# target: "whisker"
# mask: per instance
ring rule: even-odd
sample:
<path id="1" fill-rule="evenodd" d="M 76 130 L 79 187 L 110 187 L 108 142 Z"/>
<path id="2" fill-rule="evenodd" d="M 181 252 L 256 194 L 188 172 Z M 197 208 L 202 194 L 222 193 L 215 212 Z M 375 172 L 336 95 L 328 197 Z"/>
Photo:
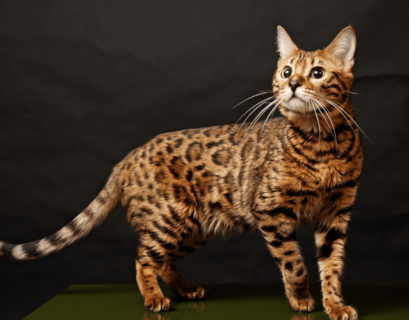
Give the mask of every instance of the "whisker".
<path id="1" fill-rule="evenodd" d="M 334 134 L 335 132 L 335 128 L 332 120 L 330 114 L 330 112 L 323 103 L 316 99 L 311 97 L 311 99 L 313 99 L 314 104 L 316 104 L 318 109 L 321 113 L 324 118 L 325 118 L 325 114 L 330 121 L 332 125 L 332 130 L 329 126 L 329 130 Z M 322 114 L 320 107 L 319 109 L 319 107 L 319 106 L 323 108 L 324 110 Z M 327 123 L 328 125 L 328 122 Z"/>
<path id="2" fill-rule="evenodd" d="M 357 95 L 360 95 L 362 93 L 356 93 L 351 91 L 345 90 L 346 92 Z"/>
<path id="3" fill-rule="evenodd" d="M 263 103 L 267 103 L 269 100 L 274 99 L 274 96 L 270 96 L 272 97 L 269 97 L 265 99 L 258 102 L 244 113 L 243 114 L 240 118 L 237 119 L 236 123 L 240 121 L 241 117 L 242 118 L 249 112 L 253 109 L 263 104 Z"/>
<path id="4" fill-rule="evenodd" d="M 318 97 L 324 100 L 330 104 L 338 110 L 344 117 L 348 122 L 354 132 L 355 132 L 351 124 L 345 116 L 345 115 L 348 116 L 357 127 L 371 143 L 373 143 L 372 141 L 365 133 L 355 120 L 344 110 L 342 108 L 340 105 L 335 103 L 334 101 L 326 99 L 317 94 L 314 94 Z"/>
<path id="5" fill-rule="evenodd" d="M 336 132 L 334 124 L 330 115 L 331 115 L 331 113 L 329 109 L 322 103 L 321 104 L 322 106 L 326 112 L 326 115 L 327 113 L 329 120 L 331 121 L 332 127 L 335 135 L 336 137 Z M 316 99 L 317 103 L 321 103 L 317 100 Z M 336 141 L 337 143 L 337 138 Z"/>
<path id="6" fill-rule="evenodd" d="M 260 135 L 262 135 L 262 133 L 266 124 L 270 117 L 271 115 L 271 119 L 274 115 L 275 110 L 279 107 L 280 103 L 284 100 L 282 98 L 281 100 L 277 102 L 276 106 L 271 110 L 266 119 L 263 125 Z"/>
<path id="7" fill-rule="evenodd" d="M 282 98 L 280 101 L 278 97 L 277 99 L 267 105 L 255 118 L 251 123 L 249 127 L 246 131 L 242 138 L 243 138 L 252 131 L 253 127 L 255 126 L 258 121 L 262 116 L 272 105 L 277 104 L 277 105 L 274 109 L 284 100 Z"/>
<path id="8" fill-rule="evenodd" d="M 330 100 L 325 99 L 326 101 L 335 107 L 342 113 L 350 118 L 350 119 L 357 127 L 370 142 L 373 143 L 373 142 L 365 133 L 354 119 L 344 110 L 342 110 L 341 106 Z"/>
<path id="9" fill-rule="evenodd" d="M 349 120 L 345 115 L 344 111 L 340 108 L 337 106 L 330 103 L 333 107 L 339 111 L 341 115 L 345 118 L 351 128 L 351 129 L 354 133 L 356 135 L 355 129 L 354 128 Z"/>
<path id="10" fill-rule="evenodd" d="M 258 94 L 256 94 L 248 98 L 237 104 L 233 107 L 230 110 L 235 108 L 247 101 L 255 97 L 269 93 L 273 92 L 271 91 L 264 91 L 266 92 L 262 92 Z"/>
<path id="11" fill-rule="evenodd" d="M 244 125 L 249 117 L 258 109 L 265 103 L 273 97 L 270 97 L 258 103 L 247 111 L 247 112 L 236 121 L 236 123 L 247 113 L 253 109 L 254 109 L 245 119 L 241 124 L 238 129 L 236 133 L 236 137 L 238 133 Z M 273 101 L 273 102 L 277 100 L 277 99 Z"/>
<path id="12" fill-rule="evenodd" d="M 257 122 L 260 118 L 270 107 L 272 105 L 276 102 L 276 100 L 270 103 L 261 111 L 260 112 L 253 120 L 243 136 L 243 138 L 249 133 L 250 133 L 252 129 Z"/>
<path id="13" fill-rule="evenodd" d="M 319 135 L 319 142 L 317 148 L 317 152 L 320 146 L 321 136 L 321 130 L 319 121 L 317 113 L 316 113 L 314 105 L 312 105 L 313 109 L 314 112 L 317 120 Z"/>
<path id="14" fill-rule="evenodd" d="M 259 108 L 263 105 L 261 104 L 249 114 L 244 121 L 240 126 L 236 133 L 236 137 L 238 133 L 246 122 L 247 120 L 251 115 L 252 114 Z M 265 113 L 264 112 L 263 110 L 265 110 L 277 101 L 279 99 L 275 99 L 274 101 L 268 104 L 268 106 L 261 111 L 261 112 Z M 244 138 L 244 137 L 248 131 L 247 129 L 245 134 L 244 134 L 242 138 Z M 254 120 L 250 123 L 249 127 L 250 127 Z"/>
<path id="15" fill-rule="evenodd" d="M 334 125 L 333 128 L 334 129 L 333 132 L 329 124 L 329 123 L 324 115 L 321 111 L 319 105 L 314 101 L 313 100 L 313 104 L 316 105 L 317 109 L 321 114 L 328 126 L 328 128 L 332 135 L 335 141 L 336 147 L 338 150 L 338 147 L 336 135 Z M 331 122 L 333 121 L 329 118 L 329 119 Z"/>

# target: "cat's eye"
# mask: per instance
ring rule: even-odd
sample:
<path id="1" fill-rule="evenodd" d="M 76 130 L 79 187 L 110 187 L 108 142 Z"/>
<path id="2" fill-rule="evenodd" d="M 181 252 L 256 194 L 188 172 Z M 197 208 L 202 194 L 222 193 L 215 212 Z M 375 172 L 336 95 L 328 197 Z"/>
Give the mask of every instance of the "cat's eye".
<path id="1" fill-rule="evenodd" d="M 319 79 L 323 77 L 324 75 L 324 70 L 322 68 L 316 67 L 318 68 L 314 68 L 311 72 L 311 77 L 315 79 Z"/>
<path id="2" fill-rule="evenodd" d="M 292 73 L 292 69 L 290 67 L 286 67 L 288 68 L 285 68 L 282 74 L 284 78 L 288 78 L 290 77 Z"/>

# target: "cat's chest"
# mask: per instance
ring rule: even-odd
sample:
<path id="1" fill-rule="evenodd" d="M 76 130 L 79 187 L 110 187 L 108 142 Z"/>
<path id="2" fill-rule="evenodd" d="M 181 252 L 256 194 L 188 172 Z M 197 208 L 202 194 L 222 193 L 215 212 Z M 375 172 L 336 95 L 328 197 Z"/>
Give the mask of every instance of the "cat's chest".
<path id="1" fill-rule="evenodd" d="M 354 163 L 348 163 L 335 159 L 324 163 L 306 164 L 298 162 L 287 163 L 283 166 L 281 171 L 277 174 L 277 182 L 285 188 L 293 188 L 297 190 L 313 191 L 318 193 L 324 190 L 330 190 L 336 186 L 344 183 L 350 179 L 357 172 L 362 169 Z"/>
<path id="2" fill-rule="evenodd" d="M 274 170 L 268 175 L 269 179 L 264 179 L 264 182 L 269 185 L 269 190 L 273 191 L 273 195 L 270 199 L 274 202 L 270 205 L 277 206 L 285 206 L 290 205 L 296 213 L 301 223 L 308 222 L 330 202 L 333 189 L 349 180 L 353 176 L 355 171 L 359 169 L 350 164 L 346 164 L 340 161 L 332 161 L 327 163 L 322 163 L 314 165 L 305 165 L 298 163 L 293 163 L 287 162 L 278 169 Z"/>
<path id="3" fill-rule="evenodd" d="M 353 170 L 353 166 L 335 160 L 328 163 L 316 165 L 314 167 L 315 170 L 309 170 L 308 174 L 312 178 L 313 184 L 306 182 L 311 187 L 315 187 L 321 189 L 329 190 L 337 185 L 342 184 L 345 179 L 349 173 Z"/>

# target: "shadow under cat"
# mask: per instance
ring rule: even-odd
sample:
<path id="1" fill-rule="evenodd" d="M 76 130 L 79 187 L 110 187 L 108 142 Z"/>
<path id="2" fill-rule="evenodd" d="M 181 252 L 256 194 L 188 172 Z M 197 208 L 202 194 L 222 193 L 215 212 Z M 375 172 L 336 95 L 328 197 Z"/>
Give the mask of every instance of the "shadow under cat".
<path id="1" fill-rule="evenodd" d="M 327 320 L 328 316 L 324 313 L 320 298 L 320 288 L 318 283 L 311 283 L 311 293 L 316 303 L 316 311 L 306 314 L 295 313 L 288 304 L 282 290 L 282 284 L 276 283 L 268 284 L 214 284 L 202 285 L 207 291 L 207 297 L 202 300 L 185 300 L 173 293 L 165 285 L 161 286 L 164 293 L 172 299 L 171 311 L 160 314 L 146 311 L 136 285 L 123 284 L 107 285 L 72 285 L 52 299 L 26 318 L 26 320 L 63 319 L 83 320 L 93 318 L 106 319 L 181 320 L 185 319 L 206 320 L 250 319 L 261 318 L 282 320 Z M 360 320 L 374 320 L 380 319 L 397 320 L 409 319 L 409 283 L 344 283 L 343 290 L 348 297 L 347 302 L 353 305 L 360 313 Z"/>
<path id="2" fill-rule="evenodd" d="M 247 284 L 203 285 L 208 293 L 204 300 L 190 301 L 173 296 L 173 308 L 168 312 L 159 314 L 147 311 L 142 316 L 141 320 L 161 320 L 184 319 L 248 319 L 250 315 L 254 318 L 260 318 L 264 317 L 287 320 L 319 320 L 329 318 L 324 312 L 320 299 L 320 289 L 318 283 L 312 283 L 311 288 L 311 293 L 316 302 L 316 311 L 309 314 L 294 313 L 288 306 L 285 297 L 281 291 L 281 284 Z M 349 297 L 347 302 L 352 304 L 360 313 L 360 319 L 407 319 L 409 315 L 409 308 L 408 304 L 409 298 L 409 284 L 405 283 L 345 283 L 343 292 Z"/>

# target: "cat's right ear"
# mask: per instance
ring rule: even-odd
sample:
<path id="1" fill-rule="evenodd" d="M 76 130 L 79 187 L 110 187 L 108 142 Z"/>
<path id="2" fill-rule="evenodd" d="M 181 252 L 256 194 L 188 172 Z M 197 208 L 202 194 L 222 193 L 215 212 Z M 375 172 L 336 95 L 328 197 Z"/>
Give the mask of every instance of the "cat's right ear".
<path id="1" fill-rule="evenodd" d="M 356 37 L 355 30 L 350 25 L 342 30 L 332 42 L 325 50 L 335 57 L 338 61 L 342 63 L 345 69 L 351 70 L 354 64 L 354 55 L 356 47 Z"/>
<path id="2" fill-rule="evenodd" d="M 293 53 L 299 49 L 285 30 L 284 28 L 279 25 L 277 28 L 277 45 L 279 54 L 281 59 L 284 59 L 288 57 Z"/>

